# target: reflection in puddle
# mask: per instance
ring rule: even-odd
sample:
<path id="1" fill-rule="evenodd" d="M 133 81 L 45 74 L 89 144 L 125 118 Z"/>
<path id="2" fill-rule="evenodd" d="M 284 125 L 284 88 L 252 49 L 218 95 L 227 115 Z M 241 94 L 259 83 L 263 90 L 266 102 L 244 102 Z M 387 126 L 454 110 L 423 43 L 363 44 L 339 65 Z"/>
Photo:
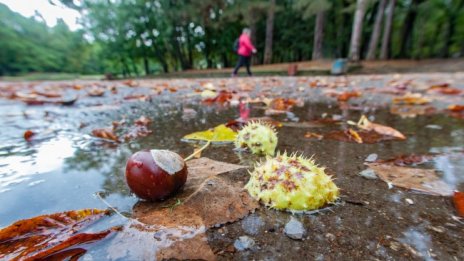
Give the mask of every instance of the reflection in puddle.
<path id="1" fill-rule="evenodd" d="M 30 180 L 35 175 L 52 171 L 61 167 L 64 159 L 73 155 L 74 151 L 71 141 L 64 137 L 58 136 L 57 138 L 37 145 L 28 149 L 34 152 L 32 155 L 14 155 L 0 158 L 0 165 L 4 166 L 0 175 L 0 193 L 10 190 L 15 185 Z M 28 186 L 33 186 L 43 182 L 43 180 L 29 182 Z"/>
<path id="2" fill-rule="evenodd" d="M 454 189 L 456 190 L 460 184 L 464 183 L 464 153 L 461 148 L 457 147 L 443 147 L 439 148 L 431 148 L 431 153 L 442 153 L 445 155 L 440 155 L 434 158 L 434 167 L 443 174 L 443 180 L 448 184 Z"/>
<path id="3" fill-rule="evenodd" d="M 135 220 L 130 220 L 126 225 L 125 223 L 123 230 L 116 235 L 111 241 L 107 249 L 107 258 L 111 260 L 154 260 L 160 253 L 160 251 L 165 251 L 176 243 L 191 239 L 201 241 L 206 239 L 201 236 L 206 230 L 204 226 L 201 226 L 197 228 L 184 226 L 167 228 L 165 227 L 152 225 L 150 226 L 139 222 Z M 187 242 L 186 247 L 190 244 Z"/>
<path id="4" fill-rule="evenodd" d="M 432 261 L 435 259 L 431 256 L 432 244 L 431 237 L 420 229 L 413 228 L 409 228 L 406 232 L 403 233 L 405 237 L 399 240 L 402 243 L 412 246 L 417 252 L 418 253 L 412 253 L 419 256 L 425 260 L 428 261 Z"/>

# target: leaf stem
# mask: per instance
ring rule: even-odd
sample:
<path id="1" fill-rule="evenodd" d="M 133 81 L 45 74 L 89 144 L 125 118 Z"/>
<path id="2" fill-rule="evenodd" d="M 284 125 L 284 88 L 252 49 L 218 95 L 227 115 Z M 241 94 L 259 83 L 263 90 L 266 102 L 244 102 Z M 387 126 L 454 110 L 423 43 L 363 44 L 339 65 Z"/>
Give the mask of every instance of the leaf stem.
<path id="1" fill-rule="evenodd" d="M 210 139 L 205 145 L 198 150 L 195 151 L 190 155 L 183 160 L 186 161 L 187 161 L 191 159 L 196 155 L 208 147 L 211 143 Z"/>
<path id="2" fill-rule="evenodd" d="M 106 205 L 117 214 L 125 219 L 127 219 L 129 218 L 125 216 L 121 213 L 114 207 L 110 204 L 101 196 L 101 192 L 98 192 L 94 194 Z"/>

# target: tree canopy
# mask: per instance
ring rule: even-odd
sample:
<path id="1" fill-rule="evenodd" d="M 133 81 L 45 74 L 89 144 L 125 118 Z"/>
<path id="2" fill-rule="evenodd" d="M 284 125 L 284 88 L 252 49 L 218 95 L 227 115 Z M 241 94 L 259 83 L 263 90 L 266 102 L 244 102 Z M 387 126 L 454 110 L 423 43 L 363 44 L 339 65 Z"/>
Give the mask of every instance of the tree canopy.
<path id="1" fill-rule="evenodd" d="M 398 58 L 414 59 L 458 57 L 464 55 L 464 0 L 298 0 L 93 0 L 73 1 L 67 0 L 50 2 L 76 9 L 81 13 L 83 29 L 72 32 L 61 19 L 52 29 L 36 17 L 24 18 L 0 3 L 1 28 L 0 33 L 0 74 L 13 74 L 38 71 L 92 73 L 103 73 L 107 72 L 126 75 L 139 75 L 190 69 L 228 67 L 237 61 L 232 46 L 244 26 L 250 28 L 258 51 L 254 63 L 280 63 L 325 58 L 329 59 L 350 57 L 355 60 L 361 59 Z"/>

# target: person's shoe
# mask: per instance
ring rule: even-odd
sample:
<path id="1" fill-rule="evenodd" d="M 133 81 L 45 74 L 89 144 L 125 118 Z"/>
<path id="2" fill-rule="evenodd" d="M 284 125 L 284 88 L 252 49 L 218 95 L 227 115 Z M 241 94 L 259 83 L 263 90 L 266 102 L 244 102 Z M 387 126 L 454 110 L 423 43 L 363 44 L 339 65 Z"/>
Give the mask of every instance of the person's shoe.
<path id="1" fill-rule="evenodd" d="M 238 75 L 234 73 L 233 74 L 232 72 L 231 77 L 236 77 Z"/>

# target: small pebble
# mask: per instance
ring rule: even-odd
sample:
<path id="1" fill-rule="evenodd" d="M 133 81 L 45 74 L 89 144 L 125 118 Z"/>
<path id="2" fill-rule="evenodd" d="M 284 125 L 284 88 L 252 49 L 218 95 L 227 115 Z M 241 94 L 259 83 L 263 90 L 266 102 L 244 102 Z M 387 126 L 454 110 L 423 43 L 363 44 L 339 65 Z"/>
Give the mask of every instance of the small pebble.
<path id="1" fill-rule="evenodd" d="M 374 170 L 367 168 L 369 169 L 364 170 L 359 173 L 359 175 L 367 179 L 377 179 L 377 176 Z"/>
<path id="2" fill-rule="evenodd" d="M 405 200 L 409 205 L 413 205 L 414 203 L 414 201 L 408 198 L 405 199 Z"/>
<path id="3" fill-rule="evenodd" d="M 373 162 L 377 160 L 378 156 L 376 153 L 375 153 L 368 155 L 368 156 L 365 160 L 365 162 Z"/>
<path id="4" fill-rule="evenodd" d="M 284 232 L 289 238 L 297 240 L 301 240 L 305 234 L 306 232 L 305 227 L 304 229 L 303 224 L 292 216 L 289 222 L 285 225 Z"/>
<path id="5" fill-rule="evenodd" d="M 250 249 L 255 245 L 255 241 L 251 238 L 247 236 L 240 236 L 234 243 L 234 247 L 239 251 L 243 251 L 249 249 Z"/>

